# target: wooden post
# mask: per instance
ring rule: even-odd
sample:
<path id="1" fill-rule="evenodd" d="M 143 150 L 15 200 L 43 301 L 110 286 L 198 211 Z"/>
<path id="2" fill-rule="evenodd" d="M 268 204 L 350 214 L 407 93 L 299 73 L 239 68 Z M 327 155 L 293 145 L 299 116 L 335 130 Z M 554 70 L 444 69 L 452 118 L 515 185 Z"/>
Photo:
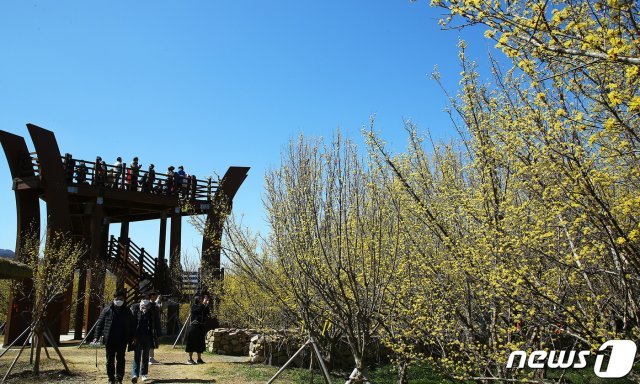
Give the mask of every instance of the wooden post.
<path id="1" fill-rule="evenodd" d="M 78 286 L 76 294 L 76 307 L 74 323 L 74 340 L 81 340 L 83 337 L 83 320 L 86 288 L 87 272 L 86 268 L 81 267 L 79 274 Z"/>
<path id="2" fill-rule="evenodd" d="M 180 260 L 181 244 L 181 217 L 180 208 L 176 207 L 171 215 L 170 247 L 170 255 L 169 259 L 170 263 L 170 267 L 172 271 L 177 270 L 181 270 Z"/>
<path id="3" fill-rule="evenodd" d="M 123 220 L 121 223 L 120 234 L 118 242 L 122 248 L 122 252 L 117 253 L 120 256 L 119 263 L 123 269 L 126 268 L 128 262 L 129 246 L 129 221 Z M 118 269 L 116 275 L 116 290 L 120 290 L 124 289 L 125 283 L 124 270 Z"/>
<path id="4" fill-rule="evenodd" d="M 106 243 L 108 239 L 109 229 L 109 223 L 104 216 L 104 211 L 103 198 L 98 196 L 91 219 L 91 243 L 89 257 L 91 269 L 90 268 L 87 284 L 89 291 L 88 296 L 85 300 L 85 310 L 84 329 L 88 332 L 96 321 L 103 303 L 104 289 L 104 280 L 106 269 L 105 263 L 106 259 L 104 254 L 107 248 Z"/>
<path id="5" fill-rule="evenodd" d="M 160 228 L 159 235 L 158 252 L 155 269 L 154 276 L 154 285 L 160 292 L 165 293 L 170 289 L 166 281 L 167 275 L 164 267 L 165 265 L 166 232 L 167 222 L 167 217 L 166 212 L 162 212 L 160 220 Z"/>
<path id="6" fill-rule="evenodd" d="M 140 252 L 138 259 L 138 273 L 141 277 L 144 271 L 144 248 L 142 248 L 141 247 Z"/>
<path id="7" fill-rule="evenodd" d="M 125 190 L 125 185 L 126 185 L 125 181 L 126 173 L 126 163 L 124 162 L 122 162 L 121 181 L 121 189 Z"/>
<path id="8" fill-rule="evenodd" d="M 160 219 L 160 230 L 159 237 L 158 254 L 158 258 L 164 261 L 165 257 L 166 235 L 167 217 L 166 212 L 163 212 Z"/>
<path id="9" fill-rule="evenodd" d="M 191 178 L 191 184 L 190 199 L 192 200 L 196 200 L 197 198 L 197 185 L 198 181 L 195 175 L 192 175 Z"/>

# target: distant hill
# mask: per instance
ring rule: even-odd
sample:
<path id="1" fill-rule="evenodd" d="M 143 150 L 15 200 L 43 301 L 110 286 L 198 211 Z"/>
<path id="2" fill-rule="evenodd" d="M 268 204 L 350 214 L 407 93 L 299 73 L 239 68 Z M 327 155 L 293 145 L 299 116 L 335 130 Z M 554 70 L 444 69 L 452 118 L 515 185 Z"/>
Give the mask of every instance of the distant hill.
<path id="1" fill-rule="evenodd" d="M 15 256 L 15 255 L 14 251 L 6 249 L 0 249 L 0 257 L 13 259 Z"/>

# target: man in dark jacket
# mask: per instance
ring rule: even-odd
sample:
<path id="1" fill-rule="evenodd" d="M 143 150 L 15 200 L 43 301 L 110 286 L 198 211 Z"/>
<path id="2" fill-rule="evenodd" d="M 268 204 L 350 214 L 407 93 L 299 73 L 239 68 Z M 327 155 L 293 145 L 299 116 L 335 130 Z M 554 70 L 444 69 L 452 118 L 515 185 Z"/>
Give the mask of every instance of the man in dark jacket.
<path id="1" fill-rule="evenodd" d="M 125 292 L 119 290 L 114 296 L 113 302 L 104 309 L 99 318 L 96 327 L 94 342 L 96 344 L 101 337 L 106 348 L 106 368 L 108 377 L 110 383 L 122 383 L 125 367 L 125 353 L 127 344 L 131 342 L 133 335 L 133 317 L 131 313 L 124 304 Z"/>
<path id="2" fill-rule="evenodd" d="M 148 375 L 149 351 L 154 345 L 160 332 L 160 325 L 155 316 L 155 310 L 151 303 L 149 294 L 143 294 L 140 302 L 132 305 L 131 310 L 134 321 L 134 337 L 135 343 L 134 348 L 134 359 L 132 373 L 132 383 L 136 383 L 140 375 L 142 382 L 146 380 Z"/>

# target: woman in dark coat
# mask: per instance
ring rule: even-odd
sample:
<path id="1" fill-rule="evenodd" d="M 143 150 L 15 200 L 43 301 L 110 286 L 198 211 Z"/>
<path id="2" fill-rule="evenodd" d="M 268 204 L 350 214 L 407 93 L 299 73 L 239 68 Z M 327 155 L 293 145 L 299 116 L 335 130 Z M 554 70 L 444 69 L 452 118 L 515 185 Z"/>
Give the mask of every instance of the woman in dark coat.
<path id="1" fill-rule="evenodd" d="M 189 355 L 188 364 L 196 364 L 196 363 L 193 359 L 193 352 L 197 353 L 197 364 L 201 364 L 205 362 L 200 358 L 205 349 L 205 340 L 208 320 L 210 312 L 208 299 L 206 296 L 201 302 L 200 297 L 196 296 L 193 301 L 190 312 L 190 322 L 185 350 Z"/>

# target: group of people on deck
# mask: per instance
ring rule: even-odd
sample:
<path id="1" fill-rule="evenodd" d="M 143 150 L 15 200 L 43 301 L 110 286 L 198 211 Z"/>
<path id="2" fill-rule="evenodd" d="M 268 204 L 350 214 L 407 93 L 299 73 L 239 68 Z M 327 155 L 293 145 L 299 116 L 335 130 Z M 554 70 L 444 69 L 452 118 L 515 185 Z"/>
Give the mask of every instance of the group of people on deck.
<path id="1" fill-rule="evenodd" d="M 125 371 L 125 360 L 126 350 L 135 352 L 131 376 L 131 383 L 143 382 L 149 377 L 149 365 L 160 363 L 154 357 L 154 349 L 158 348 L 158 339 L 161 334 L 161 320 L 160 313 L 162 305 L 162 299 L 156 290 L 143 294 L 140 301 L 127 308 L 125 304 L 125 291 L 119 291 L 114 294 L 114 300 L 104 308 L 97 322 L 93 342 L 96 346 L 101 340 L 105 347 L 106 357 L 106 369 L 109 383 L 122 383 Z M 187 336 L 186 351 L 189 356 L 187 364 L 203 364 L 202 355 L 205 349 L 205 340 L 210 313 L 208 296 L 201 298 L 196 295 L 191 306 L 189 327 Z M 193 353 L 197 353 L 197 361 L 193 360 Z"/>
<path id="2" fill-rule="evenodd" d="M 116 162 L 110 167 L 98 155 L 93 170 L 93 177 L 90 184 L 104 186 L 110 188 L 131 190 L 157 194 L 172 195 L 177 194 L 187 199 L 190 192 L 191 183 L 195 182 L 195 178 L 186 173 L 182 164 L 176 171 L 174 166 L 169 166 L 165 178 L 157 178 L 154 164 L 150 164 L 147 171 L 141 171 L 142 166 L 139 162 L 138 157 L 134 157 L 132 162 L 126 168 L 121 157 L 117 157 Z M 73 183 L 75 177 L 75 184 L 89 184 L 89 169 L 84 161 L 76 161 L 67 153 L 64 162 L 68 182 Z"/>

